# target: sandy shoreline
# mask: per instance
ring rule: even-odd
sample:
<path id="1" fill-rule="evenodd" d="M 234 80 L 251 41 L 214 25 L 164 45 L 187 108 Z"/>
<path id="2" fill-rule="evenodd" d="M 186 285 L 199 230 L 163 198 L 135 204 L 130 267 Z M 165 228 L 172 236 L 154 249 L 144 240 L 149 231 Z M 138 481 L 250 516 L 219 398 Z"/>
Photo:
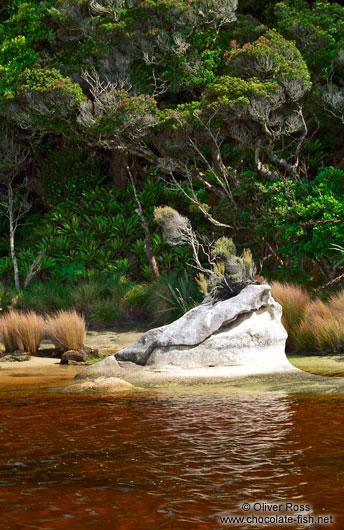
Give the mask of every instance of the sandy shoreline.
<path id="1" fill-rule="evenodd" d="M 101 356 L 102 355 L 112 355 L 122 348 L 126 347 L 136 341 L 143 333 L 135 331 L 121 332 L 107 331 L 91 331 L 87 332 L 86 342 L 86 346 L 98 349 Z M 59 359 L 46 357 L 32 356 L 29 361 L 16 362 L 0 361 L 0 370 L 10 370 L 17 369 L 22 370 L 48 367 L 59 366 Z M 54 346 L 50 342 L 42 340 L 41 348 L 51 348 Z"/>
<path id="2" fill-rule="evenodd" d="M 70 381 L 86 366 L 69 366 L 60 364 L 60 359 L 47 357 L 33 356 L 27 361 L 17 362 L 0 362 L 0 386 L 5 387 L 23 385 L 27 386 L 32 385 L 49 386 L 49 384 L 57 382 L 65 383 Z M 120 349 L 134 342 L 141 336 L 143 332 L 130 331 L 128 332 L 115 332 L 110 330 L 96 332 L 92 331 L 87 332 L 86 345 L 99 350 L 100 355 L 111 355 L 115 353 Z M 47 341 L 43 340 L 41 344 L 41 348 L 50 348 L 54 346 Z"/>
<path id="3" fill-rule="evenodd" d="M 116 374 L 138 387 L 155 388 L 176 388 L 180 386 L 192 388 L 200 386 L 215 388 L 219 386 L 233 390 L 260 391 L 280 391 L 296 393 L 344 393 L 344 377 L 325 377 L 331 374 L 344 375 L 344 363 L 339 363 L 337 358 L 330 358 L 326 359 L 307 357 L 300 360 L 293 359 L 292 364 L 296 367 L 312 372 L 311 366 L 320 369 L 326 360 L 327 371 L 321 376 L 293 369 L 289 373 L 259 374 L 251 374 L 239 367 L 221 368 L 212 368 L 187 372 L 183 370 L 171 372 L 148 372 L 144 367 L 132 366 L 129 371 L 123 370 L 123 374 Z M 30 360 L 21 362 L 0 362 L 0 385 L 4 390 L 8 387 L 22 386 L 35 388 L 56 388 L 82 382 L 80 379 L 73 381 L 74 377 L 83 370 L 85 366 L 77 366 L 61 365 L 58 358 L 32 356 Z M 112 355 L 122 348 L 136 341 L 144 333 L 141 331 L 117 332 L 107 330 L 98 332 L 92 331 L 87 333 L 86 345 L 98 349 L 101 355 Z M 43 341 L 42 348 L 53 347 L 48 341 Z M 336 374 L 339 365 L 341 369 L 341 373 Z"/>

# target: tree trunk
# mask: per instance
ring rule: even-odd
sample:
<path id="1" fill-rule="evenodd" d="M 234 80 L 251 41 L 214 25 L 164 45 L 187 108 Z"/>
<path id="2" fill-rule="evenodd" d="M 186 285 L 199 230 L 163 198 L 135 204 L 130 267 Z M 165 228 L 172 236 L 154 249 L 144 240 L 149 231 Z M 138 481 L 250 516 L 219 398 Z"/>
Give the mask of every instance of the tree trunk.
<path id="1" fill-rule="evenodd" d="M 149 263 L 153 279 L 159 278 L 159 270 L 157 262 L 154 253 L 153 243 L 148 224 L 144 216 L 142 209 L 139 208 L 135 210 L 139 217 L 143 226 L 145 234 L 145 247 L 146 253 Z"/>
<path id="2" fill-rule="evenodd" d="M 121 190 L 125 190 L 127 185 L 128 180 L 128 176 L 127 165 L 128 164 L 127 157 L 128 156 L 126 152 L 120 149 L 112 148 L 111 151 L 111 159 L 110 163 L 112 175 L 113 182 L 116 187 Z"/>
<path id="3" fill-rule="evenodd" d="M 41 261 L 43 257 L 45 251 L 43 250 L 42 249 L 31 265 L 26 277 L 24 284 L 24 288 L 28 287 L 28 286 L 34 277 L 38 272 L 40 268 L 39 269 L 39 264 Z"/>
<path id="4" fill-rule="evenodd" d="M 144 215 L 141 203 L 139 198 L 137 192 L 133 176 L 129 166 L 127 166 L 127 173 L 129 177 L 130 181 L 132 185 L 135 198 L 138 208 L 135 210 L 139 217 L 143 227 L 145 235 L 145 249 L 146 253 L 149 263 L 152 275 L 152 277 L 154 280 L 159 278 L 159 270 L 158 265 L 156 259 L 154 255 L 154 250 L 153 243 L 150 231 L 149 226 Z"/>
<path id="5" fill-rule="evenodd" d="M 11 184 L 8 187 L 8 209 L 9 217 L 10 239 L 10 248 L 11 256 L 13 264 L 14 276 L 15 287 L 18 292 L 20 289 L 20 284 L 19 275 L 18 264 L 15 252 L 15 247 L 14 238 L 15 232 L 14 219 L 13 204 L 14 200 L 13 195 L 13 190 Z"/>

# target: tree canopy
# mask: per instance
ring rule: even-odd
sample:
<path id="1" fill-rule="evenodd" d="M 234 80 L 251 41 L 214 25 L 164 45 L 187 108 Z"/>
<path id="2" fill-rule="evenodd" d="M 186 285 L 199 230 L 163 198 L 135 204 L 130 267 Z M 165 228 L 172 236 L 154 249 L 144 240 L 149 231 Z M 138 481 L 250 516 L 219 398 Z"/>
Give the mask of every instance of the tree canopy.
<path id="1" fill-rule="evenodd" d="M 201 213 L 220 235 L 228 235 L 244 244 L 244 238 L 251 240 L 254 251 L 267 271 L 272 271 L 283 262 L 286 268 L 302 267 L 304 277 L 313 277 L 313 265 L 329 280 L 339 259 L 330 243 L 342 244 L 343 229 L 340 223 L 296 229 L 301 223 L 324 220 L 341 221 L 340 192 L 334 190 L 324 166 L 335 167 L 336 181 L 343 182 L 344 152 L 338 144 L 344 121 L 343 66 L 344 32 L 344 7 L 328 1 L 239 2 L 235 0 L 7 0 L 0 9 L 0 117 L 4 125 L 0 132 L 1 150 L 6 146 L 6 131 L 11 128 L 28 155 L 18 168 L 18 179 L 26 179 L 38 215 L 45 216 L 57 206 L 50 192 L 55 164 L 46 165 L 48 152 L 73 152 L 75 157 L 86 157 L 79 167 L 98 167 L 108 186 L 110 173 L 116 188 L 125 190 L 129 167 L 140 188 L 148 177 L 166 188 L 166 195 L 174 193 L 174 200 L 188 203 L 196 220 Z M 99 184 L 83 171 L 74 181 L 71 175 L 70 189 L 94 188 Z M 326 247 L 319 261 L 319 243 L 315 243 L 321 230 L 328 230 Z M 308 244 L 297 247 L 301 231 Z M 294 253 L 287 250 L 289 242 L 301 250 Z M 283 226 L 277 225 L 277 215 L 286 220 Z M 38 234 L 32 244 L 40 246 Z"/>

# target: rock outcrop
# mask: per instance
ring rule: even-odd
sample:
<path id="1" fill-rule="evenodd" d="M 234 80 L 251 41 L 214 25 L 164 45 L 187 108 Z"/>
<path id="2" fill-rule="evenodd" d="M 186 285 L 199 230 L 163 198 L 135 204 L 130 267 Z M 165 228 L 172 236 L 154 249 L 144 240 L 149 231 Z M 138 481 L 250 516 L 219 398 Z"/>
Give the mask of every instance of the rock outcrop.
<path id="1" fill-rule="evenodd" d="M 113 376 L 126 378 L 126 374 L 141 369 L 144 374 L 155 372 L 184 373 L 188 376 L 193 374 L 198 375 L 203 371 L 208 378 L 213 374 L 230 376 L 235 374 L 242 375 L 256 373 L 280 372 L 293 369 L 285 355 L 285 345 L 287 334 L 281 323 L 282 307 L 273 299 L 268 285 L 249 285 L 233 298 L 215 303 L 204 303 L 192 309 L 176 321 L 168 325 L 153 329 L 145 333 L 133 344 L 121 350 L 116 354 L 84 370 L 77 376 L 82 379 Z"/>
<path id="2" fill-rule="evenodd" d="M 286 365 L 285 346 L 287 334 L 281 323 L 282 307 L 272 298 L 269 285 L 249 285 L 233 298 L 215 303 L 202 304 L 192 309 L 172 324 L 148 331 L 132 345 L 119 351 L 116 355 L 117 361 L 129 361 L 156 369 L 166 369 L 170 367 L 191 368 L 205 368 L 211 366 L 233 366 L 253 363 L 263 365 L 267 363 L 271 366 Z"/>

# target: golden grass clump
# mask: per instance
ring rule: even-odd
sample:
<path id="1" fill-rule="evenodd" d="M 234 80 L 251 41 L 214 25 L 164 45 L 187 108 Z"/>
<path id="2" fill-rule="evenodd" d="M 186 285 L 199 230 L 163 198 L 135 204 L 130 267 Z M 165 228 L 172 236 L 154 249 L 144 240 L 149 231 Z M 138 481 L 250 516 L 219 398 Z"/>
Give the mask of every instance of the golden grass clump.
<path id="1" fill-rule="evenodd" d="M 310 297 L 306 290 L 299 286 L 291 283 L 272 282 L 271 287 L 271 294 L 276 301 L 281 304 L 283 310 L 282 323 L 288 334 L 287 344 L 289 348 L 293 349 L 295 348 L 300 328 L 304 320 L 305 315 L 310 302 Z"/>
<path id="2" fill-rule="evenodd" d="M 0 332 L 5 348 L 6 353 L 9 353 L 17 351 L 24 351 L 23 343 L 18 333 L 18 325 L 20 314 L 14 311 L 10 311 L 2 316 L 0 319 Z"/>
<path id="3" fill-rule="evenodd" d="M 20 317 L 18 321 L 18 334 L 24 346 L 24 350 L 34 354 L 38 351 L 42 337 L 44 325 L 44 319 L 39 315 L 33 311 L 28 311 L 30 312 L 20 314 Z"/>
<path id="4" fill-rule="evenodd" d="M 46 324 L 47 328 L 46 329 L 47 335 L 52 341 L 58 349 L 65 351 L 72 350 L 78 350 L 85 344 L 86 332 L 86 326 L 84 317 L 80 316 L 75 310 L 61 310 L 54 315 L 47 318 Z"/>
<path id="5" fill-rule="evenodd" d="M 339 321 L 343 323 L 343 327 L 344 325 L 344 289 L 333 295 L 329 298 L 328 305 L 330 308 L 332 312 Z"/>
<path id="6" fill-rule="evenodd" d="M 315 344 L 314 345 L 315 349 L 324 352 L 328 351 L 335 352 L 341 350 L 344 345 L 344 319 L 337 318 L 340 316 L 338 312 L 334 310 L 334 305 L 330 303 L 326 304 L 318 299 L 310 304 L 306 313 L 303 328 L 308 329 L 308 333 L 313 335 Z"/>
<path id="7" fill-rule="evenodd" d="M 10 311 L 0 318 L 0 333 L 7 353 L 18 351 L 26 351 L 33 354 L 37 353 L 42 337 L 44 323 L 43 318 L 32 311 L 25 313 L 14 311 Z"/>

